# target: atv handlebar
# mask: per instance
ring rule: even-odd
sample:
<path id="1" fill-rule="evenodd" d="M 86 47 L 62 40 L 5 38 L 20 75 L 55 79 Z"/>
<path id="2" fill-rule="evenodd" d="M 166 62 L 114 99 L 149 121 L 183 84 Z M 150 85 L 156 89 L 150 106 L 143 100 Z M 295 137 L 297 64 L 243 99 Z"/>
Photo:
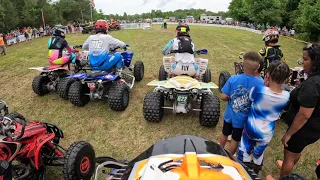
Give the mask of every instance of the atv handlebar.
<path id="1" fill-rule="evenodd" d="M 0 120 L 6 115 L 10 112 L 8 112 L 8 107 L 6 103 L 6 102 L 1 100 L 0 103 Z"/>
<path id="2" fill-rule="evenodd" d="M 130 45 L 126 45 L 125 47 L 119 47 L 119 46 L 114 48 L 110 48 L 110 52 L 115 53 L 117 49 L 123 49 L 124 51 L 128 51 L 126 50 L 130 49 Z"/>
<path id="3" fill-rule="evenodd" d="M 26 121 L 24 119 L 20 119 L 20 118 L 15 116 L 11 119 L 9 116 L 5 116 L 2 121 L 0 127 L 3 135 L 8 137 L 14 140 L 19 140 L 23 137 L 26 125 Z M 14 120 L 15 121 L 23 126 L 22 127 L 19 135 L 18 136 L 14 136 L 14 132 L 16 128 L 14 124 Z"/>
<path id="4" fill-rule="evenodd" d="M 198 50 L 197 49 L 196 54 L 200 55 L 201 54 L 207 54 L 208 52 L 208 50 L 206 49 L 200 49 L 202 50 Z M 179 52 L 173 50 L 168 53 L 170 54 L 174 54 Z"/>
<path id="5" fill-rule="evenodd" d="M 72 47 L 75 49 L 78 48 L 82 48 L 82 45 L 77 45 Z"/>

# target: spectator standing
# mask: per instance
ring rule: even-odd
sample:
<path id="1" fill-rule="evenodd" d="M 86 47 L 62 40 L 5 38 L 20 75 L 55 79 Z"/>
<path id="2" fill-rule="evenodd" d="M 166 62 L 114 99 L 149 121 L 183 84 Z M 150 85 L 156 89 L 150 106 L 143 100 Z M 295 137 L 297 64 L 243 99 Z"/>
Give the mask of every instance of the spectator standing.
<path id="1" fill-rule="evenodd" d="M 3 38 L 3 34 L 0 34 L 0 47 L 2 50 L 1 54 L 6 55 L 5 44 Z"/>

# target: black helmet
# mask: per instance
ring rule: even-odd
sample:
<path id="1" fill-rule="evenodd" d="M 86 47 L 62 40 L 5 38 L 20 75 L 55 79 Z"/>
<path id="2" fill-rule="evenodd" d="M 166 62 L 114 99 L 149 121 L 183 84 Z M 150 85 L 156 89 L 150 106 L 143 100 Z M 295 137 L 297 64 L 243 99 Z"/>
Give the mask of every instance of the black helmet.
<path id="1" fill-rule="evenodd" d="M 66 27 L 61 25 L 56 25 L 53 29 L 53 35 L 56 36 L 61 36 L 59 37 L 65 38 L 66 32 Z"/>
<path id="2" fill-rule="evenodd" d="M 190 37 L 189 33 L 190 31 L 190 29 L 188 25 L 184 23 L 180 23 L 177 27 L 176 30 L 177 36 L 186 36 Z"/>

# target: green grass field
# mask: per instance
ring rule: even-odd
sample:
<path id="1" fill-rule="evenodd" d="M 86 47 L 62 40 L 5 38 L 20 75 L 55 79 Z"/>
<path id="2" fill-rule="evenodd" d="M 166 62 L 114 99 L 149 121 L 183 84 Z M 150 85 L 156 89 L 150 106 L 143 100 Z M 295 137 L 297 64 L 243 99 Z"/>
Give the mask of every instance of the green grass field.
<path id="1" fill-rule="evenodd" d="M 174 115 L 169 111 L 165 111 L 165 115 L 161 123 L 156 124 L 148 123 L 144 120 L 142 109 L 144 96 L 148 92 L 152 91 L 152 87 L 146 87 L 147 83 L 157 78 L 159 68 L 162 63 L 162 49 L 169 40 L 175 36 L 175 31 L 173 25 L 166 30 L 161 29 L 159 25 L 150 30 L 123 30 L 109 33 L 114 37 L 128 43 L 135 54 L 134 61 L 141 60 L 145 63 L 145 75 L 144 80 L 140 82 L 131 90 L 129 107 L 123 112 L 117 112 L 110 110 L 107 103 L 103 101 L 90 101 L 88 105 L 80 108 L 74 106 L 68 101 L 62 100 L 55 92 L 41 98 L 33 93 L 31 86 L 32 79 L 40 73 L 27 68 L 35 66 L 44 66 L 48 65 L 47 56 L 47 43 L 48 37 L 42 38 L 12 46 L 7 48 L 7 56 L 0 56 L 0 98 L 7 102 L 11 110 L 19 112 L 29 119 L 47 121 L 58 125 L 64 130 L 65 136 L 61 143 L 67 148 L 73 141 L 86 140 L 94 146 L 97 156 L 105 155 L 123 159 L 132 159 L 157 141 L 167 137 L 185 134 L 200 136 L 218 142 L 223 120 L 223 114 L 226 104 L 221 101 L 221 117 L 217 128 L 204 128 L 199 125 L 198 113 L 192 112 L 186 115 L 182 114 Z M 239 53 L 247 51 L 257 51 L 263 47 L 262 36 L 250 32 L 226 28 L 204 27 L 191 27 L 191 35 L 197 49 L 207 48 L 209 53 L 200 57 L 209 58 L 209 66 L 212 72 L 213 82 L 218 83 L 219 72 L 226 70 L 234 74 L 233 62 L 238 60 Z M 275 135 L 265 154 L 264 168 L 261 174 L 263 178 L 270 173 L 278 177 L 279 171 L 275 164 L 275 160 L 283 158 L 283 147 L 280 141 L 287 127 L 282 121 L 278 121 Z M 320 157 L 319 142 L 306 148 L 299 162 L 294 171 L 303 175 L 310 179 L 316 179 L 314 171 L 316 161 Z M 292 68 L 296 63 L 301 56 L 303 44 L 291 39 L 281 38 L 279 43 L 282 47 L 286 60 Z M 89 35 L 78 34 L 76 35 L 67 35 L 67 41 L 72 45 L 82 44 Z M 61 179 L 61 169 L 50 168 L 47 172 L 49 179 Z M 221 95 L 217 89 L 214 94 Z"/>

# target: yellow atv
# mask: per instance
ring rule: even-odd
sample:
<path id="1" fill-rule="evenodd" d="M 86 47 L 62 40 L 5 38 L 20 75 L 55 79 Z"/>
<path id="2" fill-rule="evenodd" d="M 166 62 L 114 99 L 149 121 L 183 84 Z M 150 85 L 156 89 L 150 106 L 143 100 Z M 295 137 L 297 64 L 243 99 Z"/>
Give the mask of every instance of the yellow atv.
<path id="1" fill-rule="evenodd" d="M 171 109 L 175 113 L 187 113 L 190 111 L 196 111 L 200 112 L 199 119 L 201 125 L 203 126 L 212 127 L 216 126 L 219 120 L 220 114 L 220 101 L 218 97 L 213 95 L 211 89 L 218 89 L 218 86 L 211 82 L 209 83 L 200 82 L 192 77 L 182 75 L 174 77 L 168 80 L 159 81 L 155 80 L 149 83 L 148 82 L 148 86 L 154 86 L 155 88 L 153 92 L 149 92 L 144 98 L 143 111 L 145 120 L 152 122 L 159 122 L 163 119 L 164 109 Z M 165 106 L 165 100 L 172 102 L 172 106 Z"/>

